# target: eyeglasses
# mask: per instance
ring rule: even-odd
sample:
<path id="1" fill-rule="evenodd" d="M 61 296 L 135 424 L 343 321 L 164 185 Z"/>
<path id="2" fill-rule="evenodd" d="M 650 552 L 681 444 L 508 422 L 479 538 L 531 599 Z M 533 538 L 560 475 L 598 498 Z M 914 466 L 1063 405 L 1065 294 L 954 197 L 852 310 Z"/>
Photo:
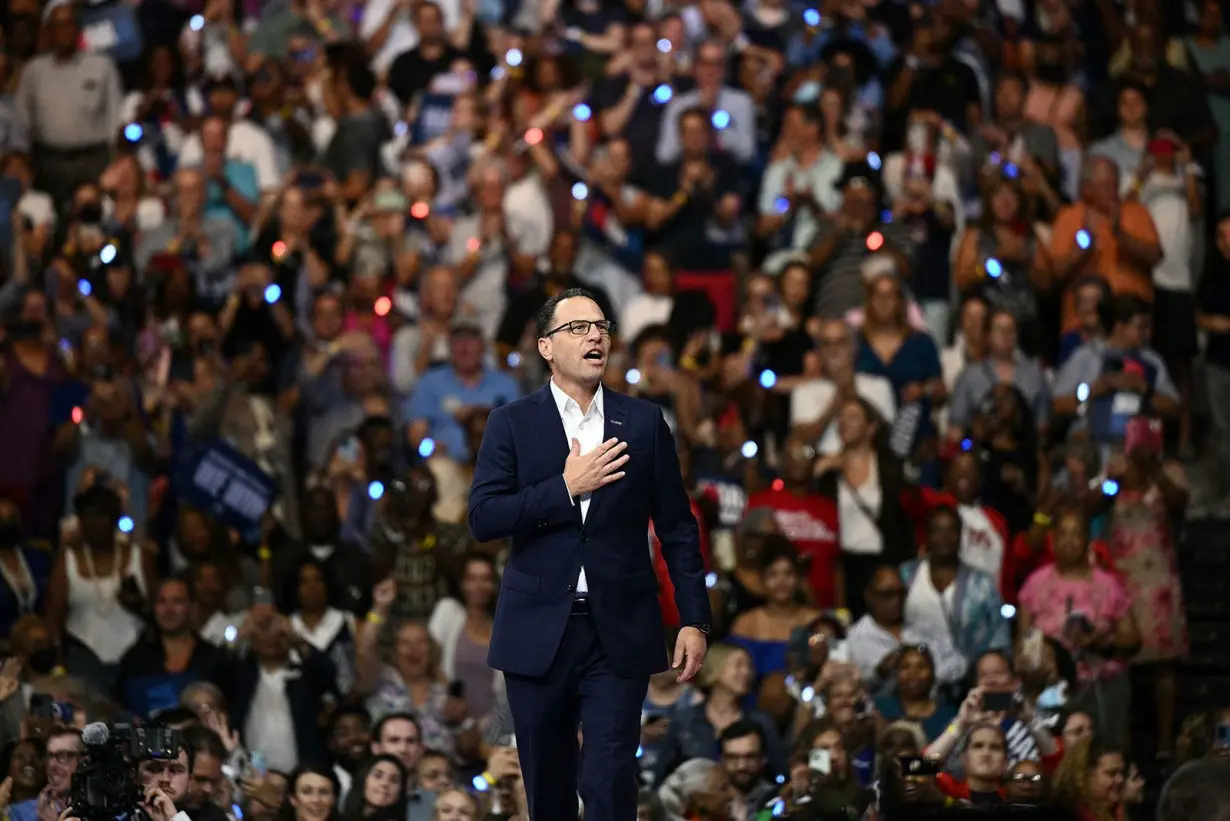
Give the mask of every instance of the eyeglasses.
<path id="1" fill-rule="evenodd" d="M 66 764 L 77 761 L 81 755 L 78 751 L 68 750 L 59 750 L 61 751 L 48 752 L 47 757 L 60 764 Z"/>
<path id="2" fill-rule="evenodd" d="M 1042 780 L 1042 775 L 1037 773 L 1032 774 L 1028 773 L 1015 773 L 1010 776 L 1011 781 L 1019 783 L 1040 783 Z"/>
<path id="3" fill-rule="evenodd" d="M 566 329 L 571 335 L 584 336 L 589 333 L 591 326 L 597 327 L 601 334 L 610 336 L 614 332 L 615 321 L 606 319 L 593 321 L 576 320 L 565 323 L 547 333 L 544 338 L 549 337 Z"/>

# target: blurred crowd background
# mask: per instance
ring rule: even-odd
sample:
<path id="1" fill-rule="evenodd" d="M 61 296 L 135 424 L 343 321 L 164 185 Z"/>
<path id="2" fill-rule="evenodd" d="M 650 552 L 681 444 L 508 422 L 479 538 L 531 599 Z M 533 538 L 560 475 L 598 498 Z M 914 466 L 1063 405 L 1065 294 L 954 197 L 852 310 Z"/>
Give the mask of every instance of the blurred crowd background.
<path id="1" fill-rule="evenodd" d="M 1142 0 L 370 0 L 11 0 L 0 13 L 0 625 L 9 656 L 0 673 L 0 738 L 12 820 L 54 821 L 80 754 L 81 721 L 138 716 L 185 729 L 188 763 L 145 774 L 192 814 L 257 819 L 524 817 L 503 680 L 484 663 L 508 545 L 474 543 L 465 519 L 469 482 L 488 411 L 542 386 L 533 319 L 550 294 L 584 286 L 617 325 L 608 386 L 658 403 L 672 428 L 700 529 L 715 617 L 709 660 L 694 686 L 655 676 L 644 706 L 643 817 L 720 821 L 809 812 L 858 818 L 892 802 L 1055 805 L 1104 821 L 1146 812 L 1176 762 L 1230 753 L 1230 705 L 1221 686 L 1183 699 L 1186 665 L 1219 641 L 1230 526 L 1230 211 L 1230 47 L 1219 2 Z M 665 643 L 678 619 L 652 530 L 644 543 L 660 574 Z M 1196 588 L 1179 581 L 1194 531 L 1215 548 L 1195 551 Z"/>

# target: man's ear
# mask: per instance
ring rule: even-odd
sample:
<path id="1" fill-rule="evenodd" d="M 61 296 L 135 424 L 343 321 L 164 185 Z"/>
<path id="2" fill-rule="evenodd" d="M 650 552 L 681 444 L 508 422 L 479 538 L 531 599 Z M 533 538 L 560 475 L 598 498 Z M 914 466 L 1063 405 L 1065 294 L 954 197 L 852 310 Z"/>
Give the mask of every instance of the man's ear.
<path id="1" fill-rule="evenodd" d="M 537 347 L 541 357 L 548 362 L 552 362 L 552 347 L 551 340 L 544 338 L 539 338 L 537 341 Z"/>

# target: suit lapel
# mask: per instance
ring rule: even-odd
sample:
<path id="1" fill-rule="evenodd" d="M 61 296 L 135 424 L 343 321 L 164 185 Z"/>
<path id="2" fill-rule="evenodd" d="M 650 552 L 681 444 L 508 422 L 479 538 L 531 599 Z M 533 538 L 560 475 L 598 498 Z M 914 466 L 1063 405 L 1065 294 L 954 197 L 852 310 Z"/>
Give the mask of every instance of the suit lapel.
<path id="1" fill-rule="evenodd" d="M 534 397 L 538 410 L 534 430 L 517 432 L 518 439 L 524 435 L 530 439 L 533 447 L 542 453 L 542 458 L 549 464 L 558 467 L 561 473 L 571 447 L 563 423 L 548 382 Z M 574 507 L 574 515 L 580 523 L 580 509 L 578 503 Z"/>
<path id="2" fill-rule="evenodd" d="M 628 434 L 625 412 L 622 402 L 623 396 L 603 386 L 603 403 L 604 430 L 602 441 L 608 441 L 613 438 L 626 441 Z M 595 491 L 591 496 L 590 504 L 585 521 L 586 526 L 593 522 L 598 508 L 607 495 L 613 491 L 609 485 Z"/>

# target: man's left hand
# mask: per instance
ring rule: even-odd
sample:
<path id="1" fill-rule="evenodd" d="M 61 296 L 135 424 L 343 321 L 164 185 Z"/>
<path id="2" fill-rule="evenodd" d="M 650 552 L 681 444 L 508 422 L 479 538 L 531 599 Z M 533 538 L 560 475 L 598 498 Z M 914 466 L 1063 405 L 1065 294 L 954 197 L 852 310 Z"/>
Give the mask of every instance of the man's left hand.
<path id="1" fill-rule="evenodd" d="M 682 627 L 677 637 L 672 667 L 678 669 L 683 668 L 677 680 L 681 683 L 692 680 L 703 664 L 707 649 L 707 639 L 703 632 L 695 627 Z"/>

